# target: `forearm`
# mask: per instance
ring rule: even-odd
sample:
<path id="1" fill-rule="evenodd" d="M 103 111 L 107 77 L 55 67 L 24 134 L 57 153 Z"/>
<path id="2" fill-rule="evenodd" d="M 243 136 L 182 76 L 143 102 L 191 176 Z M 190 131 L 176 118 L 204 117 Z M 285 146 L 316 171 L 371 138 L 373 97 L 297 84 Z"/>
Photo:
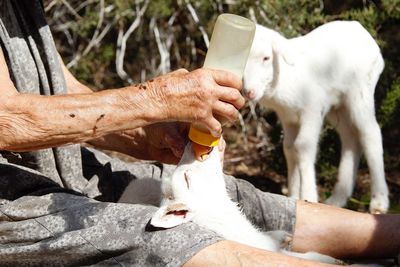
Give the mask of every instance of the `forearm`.
<path id="1" fill-rule="evenodd" d="M 302 201 L 298 201 L 297 208 L 297 217 L 292 249 L 300 252 L 315 251 L 338 258 L 386 258 L 398 255 L 400 248 L 400 232 L 398 228 L 400 224 L 400 215 L 375 215 L 367 214 L 316 203 L 309 203 Z"/>
<path id="2" fill-rule="evenodd" d="M 138 145 L 139 144 L 133 144 L 135 141 L 132 135 L 127 134 L 123 132 L 119 133 L 113 133 L 109 134 L 96 138 L 92 138 L 86 141 L 88 144 L 92 145 L 97 148 L 102 149 L 119 152 L 128 155 L 138 158 L 142 156 L 147 157 L 144 155 L 145 151 L 141 151 L 129 149 Z M 62 67 L 67 86 L 67 94 L 84 94 L 93 93 L 93 90 L 87 86 L 77 80 L 66 67 L 63 63 Z M 62 61 L 61 56 L 59 61 L 63 62 Z"/>
<path id="3" fill-rule="evenodd" d="M 251 266 L 258 267 L 256 266 L 283 267 L 287 266 L 306 267 L 313 267 L 334 266 L 336 265 L 329 265 L 288 256 L 275 252 L 258 249 L 234 242 L 230 241 L 220 241 L 202 250 L 184 265 L 184 267 L 221 266 L 229 266 L 234 267 Z"/>
<path id="4" fill-rule="evenodd" d="M 107 90 L 95 93 L 53 96 L 45 96 L 21 94 L 16 94 L 6 100 L 1 101 L 0 116 L 0 133 L 2 137 L 0 141 L 0 149 L 14 151 L 25 151 L 81 142 L 102 136 L 110 133 L 144 126 L 161 118 L 155 108 L 151 109 L 145 104 L 149 102 L 146 92 L 137 88 L 125 88 L 117 90 Z"/>
<path id="5" fill-rule="evenodd" d="M 87 143 L 99 149 L 109 150 L 110 151 L 114 151 L 140 159 L 146 160 L 148 159 L 152 159 L 151 155 L 149 155 L 148 150 L 136 137 L 135 134 L 140 135 L 142 128 L 139 128 L 132 131 L 123 131 L 119 133 L 113 133 L 103 136 L 99 138 L 92 139 L 87 141 Z"/>

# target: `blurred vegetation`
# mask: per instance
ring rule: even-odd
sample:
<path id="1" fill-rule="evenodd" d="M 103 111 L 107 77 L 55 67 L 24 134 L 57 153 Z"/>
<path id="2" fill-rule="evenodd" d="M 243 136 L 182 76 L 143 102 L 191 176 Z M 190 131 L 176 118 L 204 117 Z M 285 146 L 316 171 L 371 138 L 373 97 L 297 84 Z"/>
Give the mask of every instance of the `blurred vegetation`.
<path id="1" fill-rule="evenodd" d="M 400 119 L 400 0 L 270 0 L 266 1 L 254 0 L 218 0 L 214 1 L 154 0 L 88 0 L 84 1 L 72 0 L 44 0 L 48 19 L 61 55 L 73 73 L 80 79 L 97 89 L 113 88 L 149 79 L 154 76 L 179 68 L 193 69 L 201 66 L 207 49 L 205 31 L 209 37 L 216 18 L 222 12 L 239 14 L 280 32 L 287 37 L 293 37 L 305 34 L 320 25 L 333 20 L 358 20 L 371 34 L 381 47 L 386 66 L 376 89 L 376 108 L 377 116 L 383 132 L 386 170 L 391 188 L 400 187 L 400 131 L 399 127 Z M 242 166 L 242 172 L 252 173 L 249 167 L 256 168 L 255 175 L 272 172 L 283 177 L 286 169 L 282 149 L 282 132 L 278 121 L 274 115 L 256 105 L 249 104 L 242 111 L 243 123 L 231 126 L 226 130 L 231 163 L 236 166 Z M 340 155 L 340 143 L 335 131 L 327 125 L 322 134 L 317 169 L 323 189 L 322 195 L 328 195 L 335 178 Z M 124 43 L 120 40 L 129 30 L 136 20 L 137 24 Z M 243 154 L 252 157 L 256 154 L 257 158 L 252 158 L 239 164 L 234 161 L 243 159 Z M 393 189 L 392 194 L 398 203 L 400 193 Z M 358 195 L 358 202 L 363 202 L 369 195 Z M 256 150 L 258 153 L 247 153 L 245 152 Z M 366 165 L 361 163 L 362 173 Z M 230 172 L 241 172 L 234 168 Z"/>

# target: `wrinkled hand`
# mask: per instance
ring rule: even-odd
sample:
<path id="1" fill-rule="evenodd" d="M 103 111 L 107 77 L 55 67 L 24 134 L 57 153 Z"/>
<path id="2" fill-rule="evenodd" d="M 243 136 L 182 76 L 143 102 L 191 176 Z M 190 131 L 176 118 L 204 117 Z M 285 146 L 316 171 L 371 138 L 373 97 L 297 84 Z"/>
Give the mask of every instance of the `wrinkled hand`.
<path id="1" fill-rule="evenodd" d="M 181 121 L 193 123 L 200 125 L 209 130 L 211 134 L 217 137 L 221 136 L 222 128 L 219 118 L 232 122 L 237 120 L 238 116 L 238 109 L 244 105 L 245 101 L 240 92 L 242 85 L 240 78 L 233 74 L 225 71 L 205 69 L 198 69 L 191 72 L 184 70 L 179 70 L 157 78 L 146 83 L 147 92 L 152 100 L 149 106 L 159 111 L 162 116 L 162 121 Z"/>

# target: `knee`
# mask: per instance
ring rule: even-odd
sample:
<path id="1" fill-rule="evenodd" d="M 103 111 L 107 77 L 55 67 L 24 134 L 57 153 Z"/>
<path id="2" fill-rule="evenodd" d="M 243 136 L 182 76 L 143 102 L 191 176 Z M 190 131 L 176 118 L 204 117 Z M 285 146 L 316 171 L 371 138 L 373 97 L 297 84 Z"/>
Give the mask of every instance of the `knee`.
<path id="1" fill-rule="evenodd" d="M 297 138 L 293 144 L 293 149 L 295 153 L 303 161 L 310 157 L 312 158 L 314 157 L 316 153 L 316 149 L 318 141 L 317 139 L 309 138 Z"/>

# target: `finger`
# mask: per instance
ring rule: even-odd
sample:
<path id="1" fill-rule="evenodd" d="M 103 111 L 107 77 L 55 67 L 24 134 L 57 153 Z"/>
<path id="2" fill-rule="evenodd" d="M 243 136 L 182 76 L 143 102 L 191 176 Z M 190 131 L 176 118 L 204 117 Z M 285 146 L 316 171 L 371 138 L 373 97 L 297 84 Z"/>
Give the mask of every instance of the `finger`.
<path id="1" fill-rule="evenodd" d="M 216 83 L 222 86 L 232 87 L 237 89 L 240 90 L 242 89 L 242 81 L 240 77 L 232 73 L 227 71 L 219 70 L 209 69 Z"/>
<path id="2" fill-rule="evenodd" d="M 231 88 L 221 86 L 218 91 L 217 93 L 218 93 L 219 100 L 230 103 L 236 107 L 236 109 L 239 109 L 243 107 L 245 103 L 245 99 L 241 94 L 240 92 Z"/>
<path id="3" fill-rule="evenodd" d="M 222 117 L 230 122 L 234 122 L 238 120 L 239 114 L 238 110 L 232 105 L 231 104 L 220 101 L 217 101 L 213 106 L 213 113 L 217 118 Z"/>
<path id="4" fill-rule="evenodd" d="M 220 122 L 212 116 L 211 116 L 205 121 L 205 125 L 207 129 L 208 129 L 212 136 L 216 137 L 220 137 L 222 133 L 222 126 Z"/>

